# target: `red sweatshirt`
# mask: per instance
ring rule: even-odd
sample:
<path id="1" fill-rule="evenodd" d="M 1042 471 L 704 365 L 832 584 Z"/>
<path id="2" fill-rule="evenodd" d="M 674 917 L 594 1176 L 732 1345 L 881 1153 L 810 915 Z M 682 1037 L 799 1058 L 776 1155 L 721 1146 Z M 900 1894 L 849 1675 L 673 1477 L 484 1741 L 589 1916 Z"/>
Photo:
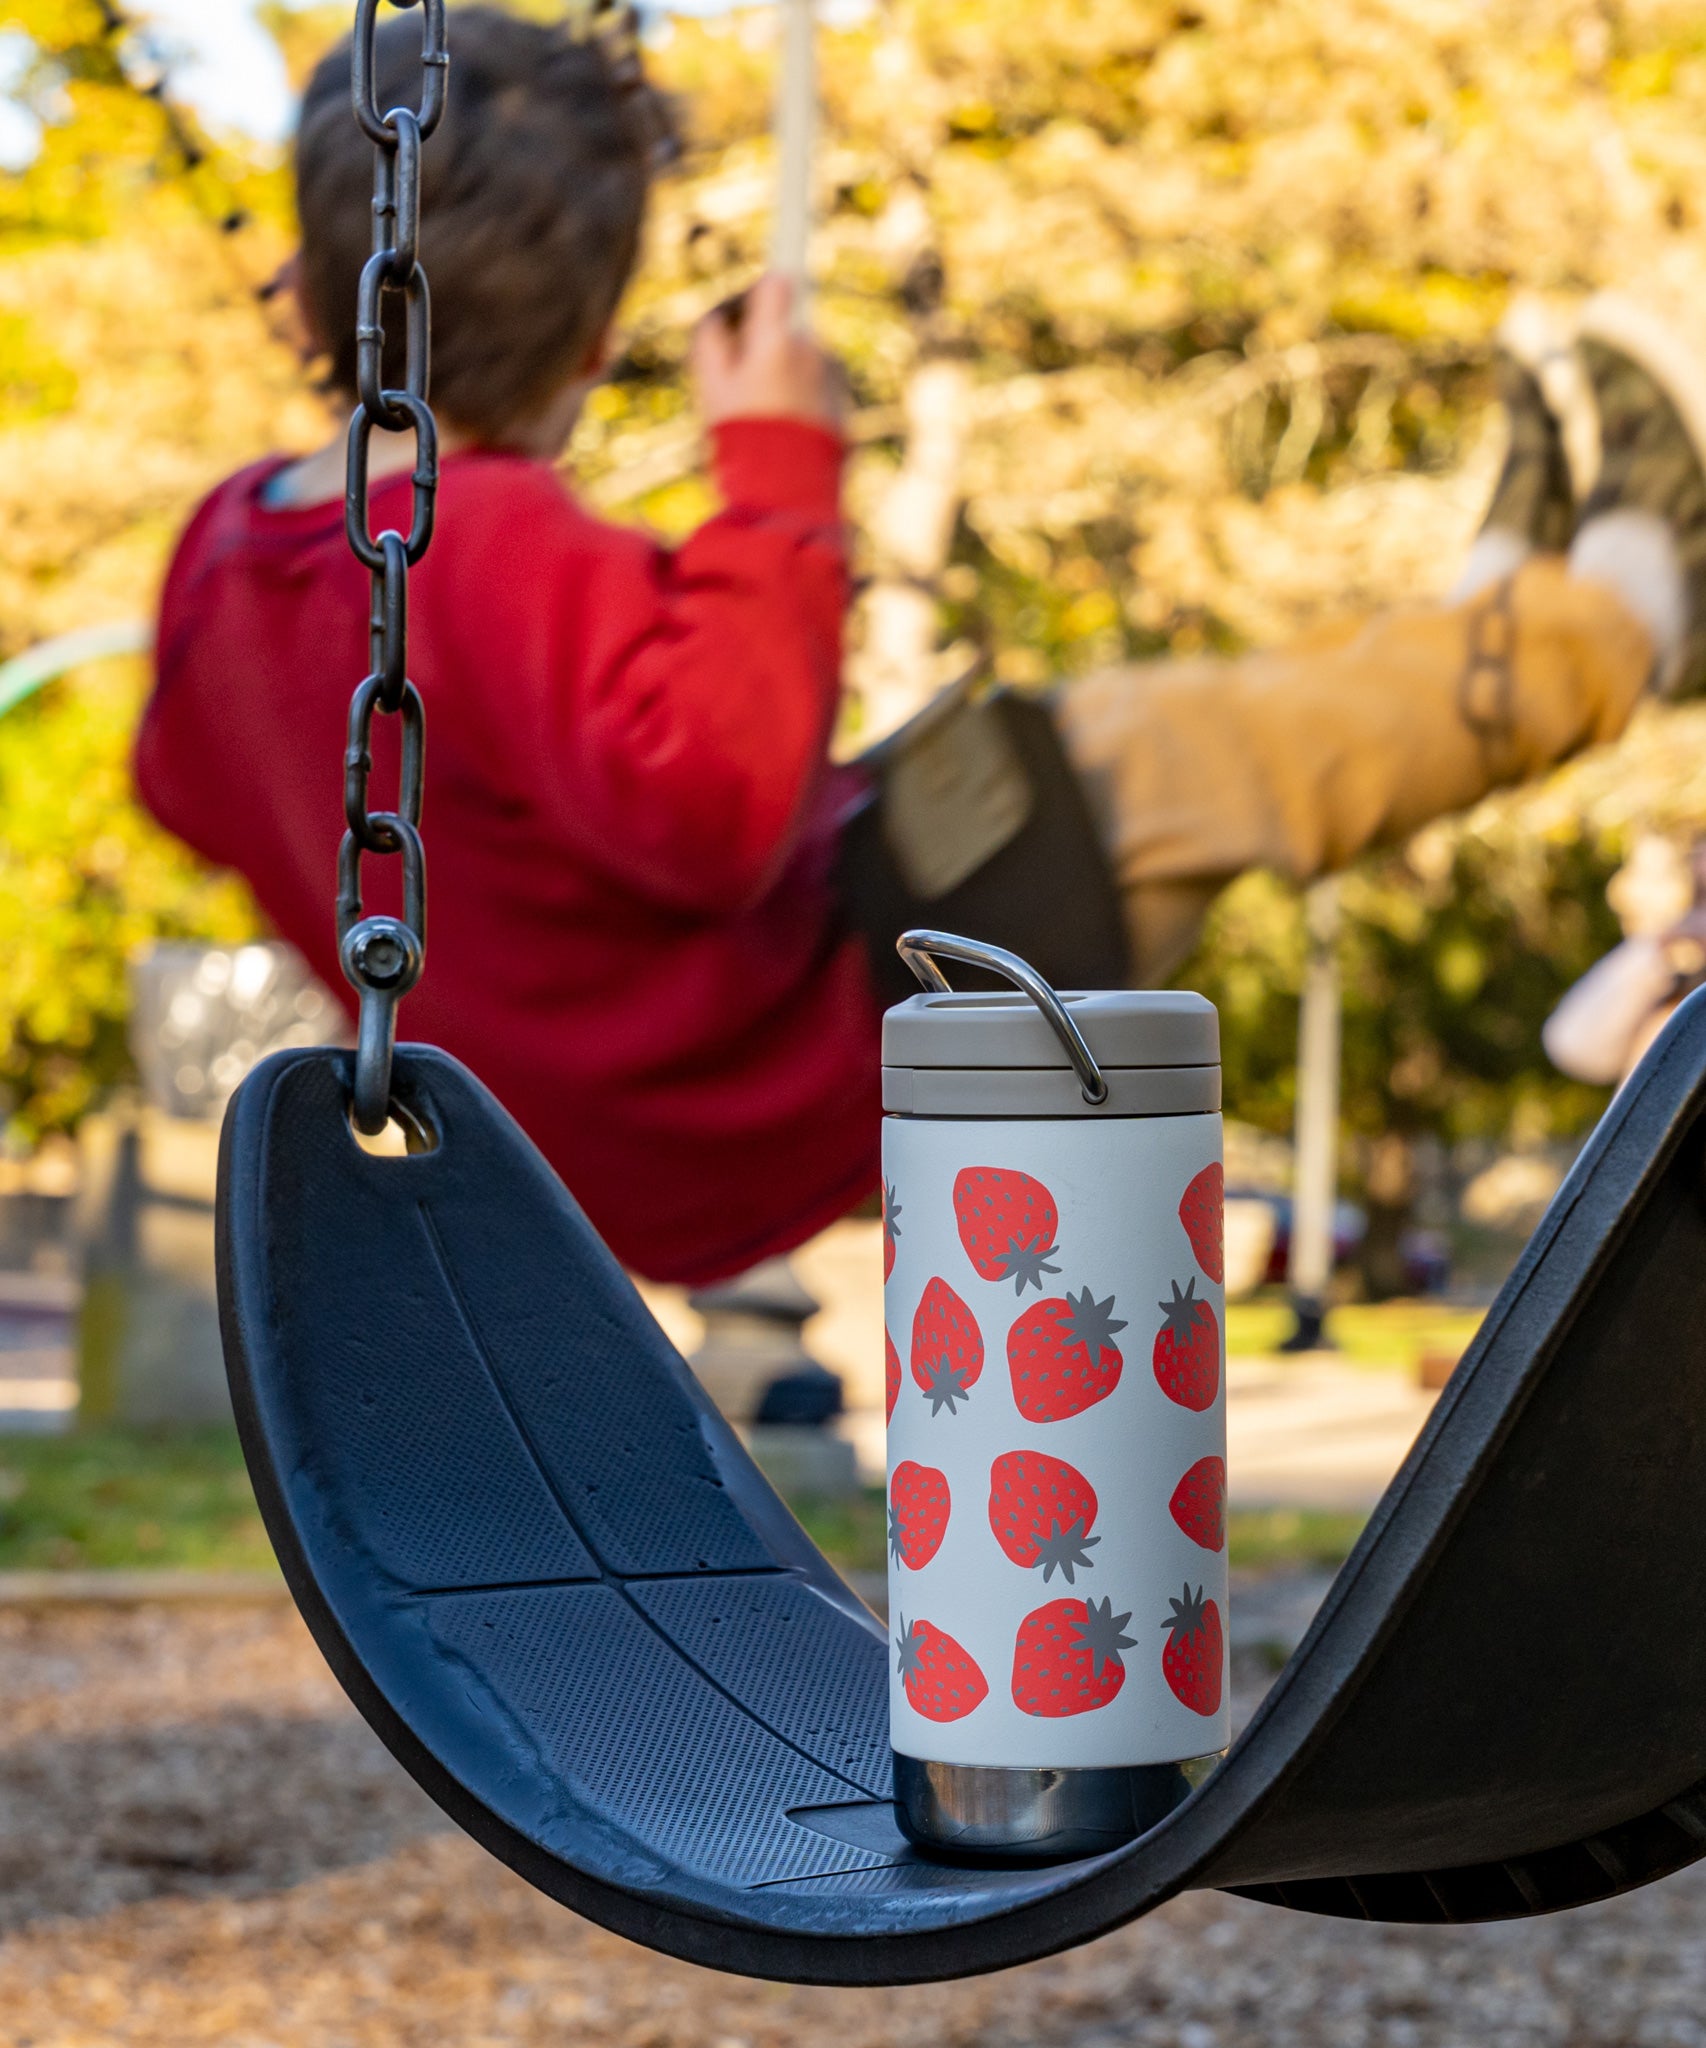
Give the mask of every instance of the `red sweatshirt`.
<path id="1" fill-rule="evenodd" d="M 878 1014 L 860 944 L 841 929 L 826 879 L 835 791 L 825 752 L 837 700 L 847 569 L 838 502 L 841 449 L 830 433 L 798 422 L 745 420 L 716 430 L 714 464 L 726 508 L 675 552 L 588 515 L 547 467 L 516 457 L 472 452 L 445 461 L 435 541 L 411 579 L 410 667 L 427 709 L 424 833 L 430 890 L 427 971 L 401 1010 L 401 1036 L 443 1046 L 490 1085 L 558 1170 L 620 1258 L 654 1279 L 705 1283 L 802 1242 L 876 1185 L 880 1115 Z M 136 747 L 139 791 L 160 822 L 210 860 L 240 870 L 278 930 L 349 1003 L 335 950 L 334 886 L 347 703 L 366 666 L 367 577 L 346 548 L 340 504 L 275 511 L 261 502 L 277 461 L 238 474 L 207 499 L 181 541 L 163 592 L 155 689 Z M 398 912 L 397 860 L 365 860 L 367 910 Z M 396 789 L 396 721 L 376 720 L 374 803 Z M 374 485 L 372 526 L 407 525 L 408 480 Z"/>

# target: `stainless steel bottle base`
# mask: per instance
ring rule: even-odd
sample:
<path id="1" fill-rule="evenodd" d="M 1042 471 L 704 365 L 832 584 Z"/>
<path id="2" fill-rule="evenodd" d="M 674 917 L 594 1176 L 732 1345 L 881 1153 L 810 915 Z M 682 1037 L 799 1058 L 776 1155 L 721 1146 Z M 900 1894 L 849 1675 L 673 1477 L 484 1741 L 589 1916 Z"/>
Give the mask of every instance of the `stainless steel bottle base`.
<path id="1" fill-rule="evenodd" d="M 1176 1763 L 1096 1769 L 1009 1769 L 930 1762 L 894 1753 L 897 1816 L 903 1832 L 918 1847 L 934 1855 L 975 1862 L 1040 1863 L 1070 1860 L 1115 1849 L 1156 1825 L 1210 1775 L 1224 1751 Z"/>

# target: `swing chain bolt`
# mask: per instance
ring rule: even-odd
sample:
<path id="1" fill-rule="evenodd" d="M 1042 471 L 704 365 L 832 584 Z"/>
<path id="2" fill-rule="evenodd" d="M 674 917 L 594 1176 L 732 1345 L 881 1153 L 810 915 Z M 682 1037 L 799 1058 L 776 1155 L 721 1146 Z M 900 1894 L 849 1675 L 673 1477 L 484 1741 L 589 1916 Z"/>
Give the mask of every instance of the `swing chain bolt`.
<path id="1" fill-rule="evenodd" d="M 366 1136 L 378 1135 L 390 1117 L 391 1076 L 398 1004 L 418 980 L 425 958 L 418 935 L 401 920 L 376 915 L 362 920 L 345 933 L 340 949 L 345 974 L 360 994 L 353 1088 L 353 1112 L 356 1125 Z"/>
<path id="2" fill-rule="evenodd" d="M 418 979 L 424 960 L 418 936 L 399 920 L 377 916 L 364 920 L 347 935 L 342 948 L 346 974 L 360 990 L 400 998 Z"/>

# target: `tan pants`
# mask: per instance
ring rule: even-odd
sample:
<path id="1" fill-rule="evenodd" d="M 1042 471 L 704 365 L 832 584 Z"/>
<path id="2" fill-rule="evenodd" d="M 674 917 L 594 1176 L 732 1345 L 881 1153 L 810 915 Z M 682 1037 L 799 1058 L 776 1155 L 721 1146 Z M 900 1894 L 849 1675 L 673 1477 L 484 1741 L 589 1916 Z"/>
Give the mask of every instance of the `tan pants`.
<path id="1" fill-rule="evenodd" d="M 1058 700 L 1064 740 L 1095 805 L 1124 892 L 1139 984 L 1158 981 L 1188 953 L 1215 893 L 1244 869 L 1268 866 L 1301 883 L 1351 862 L 1368 849 L 1403 840 L 1423 825 L 1621 733 L 1650 676 L 1653 648 L 1644 630 L 1608 588 L 1570 578 L 1561 557 L 1542 557 L 1464 606 L 1407 609 L 1323 630 L 1282 651 L 1237 657 L 1168 660 L 1101 671 L 1068 686 Z"/>

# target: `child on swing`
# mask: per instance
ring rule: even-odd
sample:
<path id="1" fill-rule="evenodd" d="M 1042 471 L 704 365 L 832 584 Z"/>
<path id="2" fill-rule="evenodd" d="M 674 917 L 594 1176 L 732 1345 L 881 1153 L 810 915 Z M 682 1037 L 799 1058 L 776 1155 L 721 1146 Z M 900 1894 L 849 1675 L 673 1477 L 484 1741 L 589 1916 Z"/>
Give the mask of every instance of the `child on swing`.
<path id="1" fill-rule="evenodd" d="M 833 361 L 792 326 L 788 284 L 761 279 L 737 324 L 715 315 L 697 330 L 690 364 L 722 509 L 676 550 L 590 515 L 555 469 L 586 395 L 613 356 L 616 310 L 636 260 L 661 107 L 591 40 L 478 5 L 456 10 L 448 115 L 424 156 L 423 259 L 433 284 L 435 406 L 445 449 L 436 541 L 412 579 L 413 674 L 430 712 L 425 817 L 431 860 L 430 968 L 405 1010 L 405 1032 L 466 1060 L 528 1130 L 624 1262 L 658 1280 L 706 1283 L 797 1245 L 873 1191 L 879 1173 L 879 1010 L 862 941 L 848 930 L 829 879 L 841 795 L 828 756 L 849 587 L 840 500 L 842 383 Z M 1532 368 L 1501 360 L 1512 449 L 1455 601 L 1333 631 L 1287 652 L 1111 669 L 1062 691 L 1056 713 L 1126 904 L 1134 979 L 1153 980 L 1181 959 L 1215 891 L 1248 865 L 1269 864 L 1303 881 L 1620 731 L 1644 691 L 1706 688 L 1706 483 L 1676 379 L 1610 318 L 1582 342 L 1604 453 L 1593 497 L 1575 507 L 1560 434 Z M 336 771 L 350 694 L 366 668 L 366 577 L 343 539 L 343 434 L 314 455 L 261 462 L 217 488 L 182 537 L 162 595 L 156 688 L 136 746 L 137 783 L 157 818 L 206 857 L 243 872 L 270 919 L 342 991 L 330 906 L 341 815 Z M 309 83 L 296 147 L 300 306 L 335 395 L 354 403 L 356 281 L 369 249 L 371 152 L 349 115 L 347 52 L 333 53 Z M 410 437 L 374 438 L 371 525 L 407 525 Z M 418 26 L 404 17 L 379 32 L 380 104 L 396 104 L 418 72 Z M 395 909 L 380 861 L 369 909 Z"/>

